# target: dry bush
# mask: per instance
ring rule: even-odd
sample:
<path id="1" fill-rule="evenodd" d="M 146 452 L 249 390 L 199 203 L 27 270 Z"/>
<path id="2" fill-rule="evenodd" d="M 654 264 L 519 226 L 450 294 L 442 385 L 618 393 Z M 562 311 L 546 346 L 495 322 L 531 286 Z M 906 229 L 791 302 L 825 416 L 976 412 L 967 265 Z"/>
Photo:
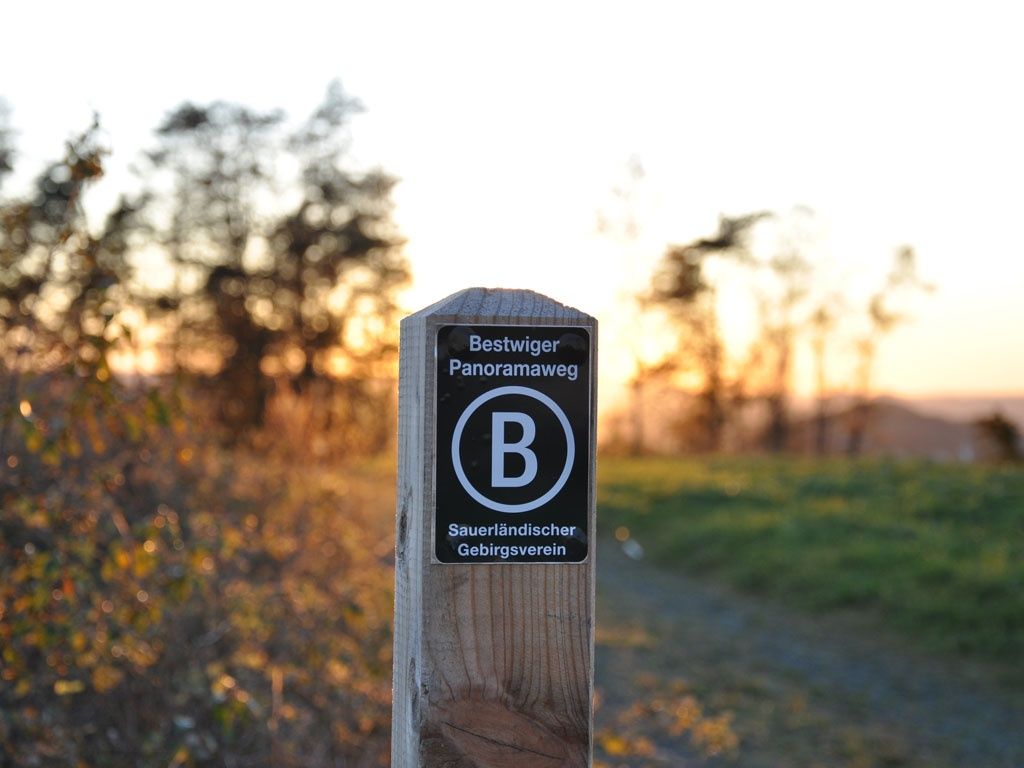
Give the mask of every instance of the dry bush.
<path id="1" fill-rule="evenodd" d="M 10 427 L 0 494 L 0 765 L 152 766 L 275 765 L 373 765 L 385 760 L 390 689 L 391 542 L 380 530 L 367 493 L 335 476 L 222 449 L 194 434 L 188 404 L 168 393 L 54 378 L 20 382 L 18 420 Z"/>

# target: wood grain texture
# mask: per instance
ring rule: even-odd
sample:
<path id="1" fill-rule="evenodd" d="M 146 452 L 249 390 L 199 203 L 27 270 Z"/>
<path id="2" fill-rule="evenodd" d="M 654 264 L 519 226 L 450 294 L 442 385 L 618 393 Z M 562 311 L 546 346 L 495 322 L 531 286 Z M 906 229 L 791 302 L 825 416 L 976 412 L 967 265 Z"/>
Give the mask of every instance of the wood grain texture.
<path id="1" fill-rule="evenodd" d="M 592 734 L 595 499 L 594 483 L 597 324 L 595 318 L 530 291 L 474 288 L 459 292 L 403 320 L 401 334 L 392 766 L 396 768 L 446 768 L 579 767 L 591 765 Z M 435 345 L 440 325 L 475 323 L 518 325 L 573 325 L 591 328 L 591 422 L 589 516 L 590 555 L 586 562 L 567 564 L 431 564 L 431 528 L 433 520 Z"/>

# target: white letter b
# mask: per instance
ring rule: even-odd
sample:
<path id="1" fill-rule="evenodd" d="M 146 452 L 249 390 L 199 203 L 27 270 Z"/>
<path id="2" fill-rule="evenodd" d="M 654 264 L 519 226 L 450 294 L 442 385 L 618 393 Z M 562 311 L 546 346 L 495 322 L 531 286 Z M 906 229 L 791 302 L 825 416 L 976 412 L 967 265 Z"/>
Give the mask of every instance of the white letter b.
<path id="1" fill-rule="evenodd" d="M 492 487 L 521 487 L 527 485 L 537 476 L 537 456 L 529 447 L 536 435 L 535 421 L 526 414 L 514 412 L 492 412 L 492 450 L 491 483 Z M 514 477 L 505 476 L 505 455 L 509 453 L 517 453 L 523 457 L 525 465 L 522 474 Z M 509 421 L 517 423 L 522 427 L 523 433 L 519 442 L 506 443 L 506 425 Z"/>

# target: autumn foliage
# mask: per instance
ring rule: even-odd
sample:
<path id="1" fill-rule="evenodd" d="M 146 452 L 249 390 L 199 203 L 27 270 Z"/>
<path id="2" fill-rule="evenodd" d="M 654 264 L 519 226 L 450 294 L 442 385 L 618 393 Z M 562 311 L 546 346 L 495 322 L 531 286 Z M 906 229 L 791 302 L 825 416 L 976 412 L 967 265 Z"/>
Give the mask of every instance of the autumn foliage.
<path id="1" fill-rule="evenodd" d="M 0 363 L 0 755 L 0 765 L 140 766 L 305 765 L 373 765 L 385 760 L 390 692 L 391 543 L 377 497 L 364 486 L 382 482 L 376 473 L 280 462 L 278 452 L 225 447 L 202 383 L 183 376 L 119 379 L 110 368 L 111 351 L 131 342 L 131 327 L 123 321 L 129 301 L 122 272 L 125 241 L 115 234 L 130 214 L 127 209 L 96 234 L 84 226 L 80 193 L 103 169 L 95 126 L 69 144 L 66 158 L 43 173 L 34 196 L 3 205 L 0 238 Z"/>
<path id="2" fill-rule="evenodd" d="M 188 428 L 187 408 L 174 392 L 130 390 L 110 384 L 86 412 L 76 411 L 77 387 L 64 399 L 55 384 L 20 401 L 16 446 L 6 459 L 0 522 L 0 765 L 246 765 L 372 764 L 384 753 L 390 685 L 390 541 L 364 490 L 339 472 L 287 466 L 205 445 Z"/>

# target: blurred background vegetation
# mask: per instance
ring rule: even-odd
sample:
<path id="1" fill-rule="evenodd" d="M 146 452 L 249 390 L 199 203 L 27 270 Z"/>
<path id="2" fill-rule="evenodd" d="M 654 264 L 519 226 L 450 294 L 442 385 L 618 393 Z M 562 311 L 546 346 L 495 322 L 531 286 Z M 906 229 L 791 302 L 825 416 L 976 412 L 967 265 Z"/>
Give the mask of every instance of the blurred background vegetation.
<path id="1" fill-rule="evenodd" d="M 382 173 L 346 171 L 346 125 L 360 105 L 332 84 L 324 101 L 305 122 L 286 129 L 283 116 L 225 103 L 179 106 L 156 128 L 156 146 L 141 159 L 142 192 L 121 200 L 96 232 L 85 224 L 82 193 L 104 173 L 99 120 L 68 141 L 65 155 L 43 169 L 26 195 L 4 199 L 0 213 L 0 358 L 2 362 L 0 568 L 0 762 L 5 765 L 370 765 L 385 759 L 390 704 L 391 528 L 380 493 L 386 472 L 372 469 L 346 479 L 307 460 L 374 456 L 389 444 L 394 414 L 396 292 L 410 277 L 390 215 L 391 179 Z M 9 131 L 0 131 L 0 171 L 11 171 L 15 154 Z M 156 249 L 164 258 L 153 271 L 139 255 Z M 135 364 L 141 355 L 156 362 L 147 369 Z"/>
<path id="2" fill-rule="evenodd" d="M 19 160 L 6 109 L 0 111 L 0 759 L 0 766 L 386 765 L 389 734 L 393 537 L 392 466 L 400 293 L 413 278 L 391 210 L 395 178 L 352 162 L 350 120 L 363 106 L 334 82 L 305 119 L 228 102 L 184 103 L 168 111 L 136 165 L 137 182 L 97 227 L 86 220 L 82 196 L 104 173 L 105 147 L 100 116 L 75 136 L 24 192 L 2 187 Z M 815 214 L 804 209 L 723 215 L 716 231 L 692 242 L 668 244 L 647 288 L 634 298 L 638 322 L 661 341 L 658 352 L 638 349 L 624 400 L 605 414 L 601 498 L 602 540 L 638 561 L 646 548 L 660 562 L 812 614 L 852 608 L 869 612 L 930 652 L 1008 666 L 1024 651 L 1020 529 L 1024 512 L 1020 431 L 1010 414 L 995 412 L 970 424 L 937 423 L 874 396 L 876 353 L 914 298 L 931 292 L 911 246 L 895 245 L 890 273 L 866 296 L 853 296 L 827 279 L 816 257 Z M 636 681 L 636 701 L 609 701 L 596 744 L 605 765 L 679 765 L 667 743 L 683 742 L 686 759 L 724 765 L 741 759 L 759 729 L 733 717 L 736 705 L 670 676 Z M 756 337 L 738 349 L 722 330 L 720 291 L 741 284 L 756 312 Z M 792 369 L 798 348 L 814 360 L 817 388 L 810 406 L 795 402 Z M 604 210 L 601 227 L 613 236 L 630 237 L 630 216 Z M 884 764 L 868 746 L 827 764 Z M 854 348 L 852 373 L 835 374 L 837 347 Z M 884 765 L 917 765 L 910 748 Z M 941 457 L 994 466 L 934 464 Z"/>

